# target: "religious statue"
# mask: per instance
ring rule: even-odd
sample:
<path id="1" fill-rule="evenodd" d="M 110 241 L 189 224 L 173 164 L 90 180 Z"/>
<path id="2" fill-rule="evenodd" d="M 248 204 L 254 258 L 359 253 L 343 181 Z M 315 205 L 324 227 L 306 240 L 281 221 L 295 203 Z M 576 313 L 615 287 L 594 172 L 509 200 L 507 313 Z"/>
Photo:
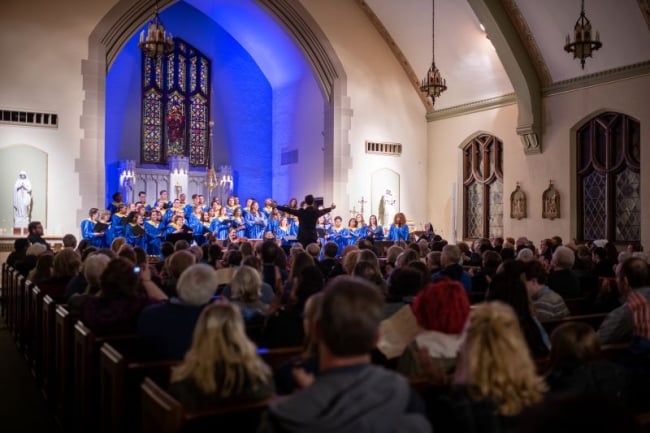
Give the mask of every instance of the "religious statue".
<path id="1" fill-rule="evenodd" d="M 395 213 L 395 203 L 396 201 L 393 197 L 390 189 L 386 189 L 385 194 L 383 194 L 380 200 L 378 208 L 378 214 L 379 224 L 383 226 L 387 226 L 392 223 L 392 219 Z"/>
<path id="2" fill-rule="evenodd" d="M 168 155 L 183 155 L 184 151 L 184 142 L 183 144 L 185 125 L 185 119 L 180 104 L 172 106 L 166 119 L 167 123 Z"/>
<path id="3" fill-rule="evenodd" d="M 542 200 L 543 198 L 543 208 L 542 217 L 547 218 L 552 220 L 556 218 L 560 218 L 560 200 L 559 193 L 554 187 L 552 180 L 551 179 L 549 186 L 543 193 Z"/>
<path id="4" fill-rule="evenodd" d="M 14 213 L 14 227 L 19 228 L 26 228 L 30 222 L 32 203 L 32 188 L 30 180 L 29 180 L 25 171 L 20 171 L 14 187 L 14 197 L 13 201 Z"/>
<path id="5" fill-rule="evenodd" d="M 527 200 L 526 195 L 521 188 L 519 183 L 517 181 L 517 185 L 515 191 L 511 194 L 510 199 L 510 205 L 511 209 L 510 213 L 510 217 L 519 220 L 527 217 Z"/>

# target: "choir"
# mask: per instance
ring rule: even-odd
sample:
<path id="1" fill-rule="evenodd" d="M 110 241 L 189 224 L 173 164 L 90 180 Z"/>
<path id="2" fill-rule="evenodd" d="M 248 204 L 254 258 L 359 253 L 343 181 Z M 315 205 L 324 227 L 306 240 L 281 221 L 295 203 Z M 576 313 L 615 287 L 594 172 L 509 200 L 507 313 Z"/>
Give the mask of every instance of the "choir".
<path id="1" fill-rule="evenodd" d="M 97 247 L 109 247 L 115 237 L 124 237 L 129 245 L 142 247 L 150 255 L 160 256 L 162 242 L 168 240 L 185 239 L 200 245 L 213 236 L 216 240 L 226 240 L 233 229 L 238 237 L 250 239 L 276 239 L 284 246 L 288 246 L 297 236 L 299 223 L 297 218 L 279 211 L 271 198 L 264 199 L 264 208 L 253 198 L 247 199 L 243 208 L 239 203 L 239 197 L 230 196 L 224 206 L 216 196 L 208 206 L 202 195 L 193 194 L 191 204 L 180 200 L 186 198 L 183 193 L 179 199 L 170 202 L 166 191 L 161 191 L 158 199 L 152 204 L 146 203 L 146 195 L 143 191 L 138 194 L 138 201 L 130 204 L 122 202 L 120 194 L 115 194 L 108 211 L 101 212 L 96 208 L 90 209 L 88 218 L 81 222 L 81 237 Z M 384 228 L 377 224 L 377 216 L 371 215 L 366 225 L 362 214 L 358 214 L 349 220 L 347 227 L 342 226 L 342 217 L 337 216 L 332 220 L 329 215 L 320 217 L 316 228 L 321 245 L 328 241 L 337 243 L 340 253 L 345 246 L 354 244 L 360 239 L 372 238 L 376 240 L 384 240 Z M 399 240 L 408 239 L 408 231 L 403 214 L 398 213 L 386 239 Z M 288 207 L 298 207 L 298 201 L 292 198 Z"/>

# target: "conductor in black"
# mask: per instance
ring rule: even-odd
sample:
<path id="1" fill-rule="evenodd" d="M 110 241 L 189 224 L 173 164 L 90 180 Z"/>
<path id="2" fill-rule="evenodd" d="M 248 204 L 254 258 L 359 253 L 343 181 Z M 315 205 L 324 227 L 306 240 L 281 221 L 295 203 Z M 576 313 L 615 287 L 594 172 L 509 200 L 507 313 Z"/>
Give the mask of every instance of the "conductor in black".
<path id="1" fill-rule="evenodd" d="M 305 247 L 311 243 L 316 243 L 318 239 L 316 228 L 317 221 L 319 217 L 328 213 L 336 207 L 333 202 L 329 208 L 319 209 L 316 208 L 313 195 L 310 194 L 305 196 L 304 207 L 297 209 L 291 208 L 284 206 L 276 206 L 278 210 L 285 212 L 298 217 L 299 223 L 299 228 L 297 236 L 297 240 Z"/>

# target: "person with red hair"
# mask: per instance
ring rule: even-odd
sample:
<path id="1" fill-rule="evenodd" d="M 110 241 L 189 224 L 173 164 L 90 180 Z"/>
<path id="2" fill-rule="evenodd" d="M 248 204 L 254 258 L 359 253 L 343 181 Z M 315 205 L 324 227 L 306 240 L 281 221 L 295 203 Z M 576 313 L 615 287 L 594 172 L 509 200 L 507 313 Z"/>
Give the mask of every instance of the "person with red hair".
<path id="1" fill-rule="evenodd" d="M 460 282 L 446 278 L 431 283 L 418 293 L 412 304 L 412 311 L 421 329 L 415 339 L 415 343 L 409 346 L 398 362 L 398 370 L 408 376 L 420 375 L 422 373 L 419 363 L 417 351 L 425 350 L 431 358 L 439 359 L 446 369 L 450 370 L 454 367 L 456 355 L 464 339 L 464 327 L 470 312 L 470 305 L 466 290 Z"/>

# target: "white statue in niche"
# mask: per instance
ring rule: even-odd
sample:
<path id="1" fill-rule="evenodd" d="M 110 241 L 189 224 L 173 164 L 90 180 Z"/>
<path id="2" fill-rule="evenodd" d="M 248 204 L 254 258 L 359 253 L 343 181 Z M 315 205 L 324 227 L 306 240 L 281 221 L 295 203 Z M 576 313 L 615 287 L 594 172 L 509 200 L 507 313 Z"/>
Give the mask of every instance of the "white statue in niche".
<path id="1" fill-rule="evenodd" d="M 31 183 L 25 171 L 20 171 L 14 187 L 14 198 L 13 202 L 14 214 L 14 227 L 21 228 L 26 228 L 30 221 L 32 202 L 32 188 Z"/>
<path id="2" fill-rule="evenodd" d="M 380 225 L 388 226 L 392 223 L 392 219 L 395 213 L 395 205 L 396 201 L 393 197 L 390 189 L 386 189 L 380 200 L 378 211 L 379 221 Z"/>

